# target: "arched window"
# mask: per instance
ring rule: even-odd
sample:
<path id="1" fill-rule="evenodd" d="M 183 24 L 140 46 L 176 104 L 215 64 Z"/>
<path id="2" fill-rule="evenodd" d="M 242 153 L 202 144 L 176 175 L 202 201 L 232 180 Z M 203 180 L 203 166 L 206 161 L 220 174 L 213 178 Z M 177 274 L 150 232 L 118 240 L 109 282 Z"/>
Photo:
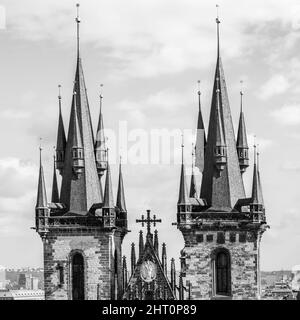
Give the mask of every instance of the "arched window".
<path id="1" fill-rule="evenodd" d="M 81 253 L 76 252 L 72 257 L 71 267 L 72 269 L 72 299 L 75 300 L 84 300 L 84 261 L 83 257 Z"/>
<path id="2" fill-rule="evenodd" d="M 231 268 L 230 255 L 229 251 L 223 248 L 219 249 L 217 249 L 213 254 L 212 258 L 213 266 L 213 289 L 215 295 L 230 296 L 231 294 Z"/>

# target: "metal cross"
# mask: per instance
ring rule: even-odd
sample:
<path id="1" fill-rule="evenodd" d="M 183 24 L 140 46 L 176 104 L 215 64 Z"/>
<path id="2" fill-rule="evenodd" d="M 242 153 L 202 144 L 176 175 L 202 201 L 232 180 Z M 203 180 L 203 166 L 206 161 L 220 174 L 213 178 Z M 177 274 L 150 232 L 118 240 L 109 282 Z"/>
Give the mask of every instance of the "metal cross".
<path id="1" fill-rule="evenodd" d="M 147 234 L 151 234 L 151 222 L 155 228 L 157 222 L 162 222 L 161 219 L 156 219 L 156 217 L 154 214 L 152 219 L 150 216 L 150 210 L 147 210 L 147 216 L 145 220 L 144 215 L 141 216 L 141 219 L 136 219 L 136 223 L 142 223 L 142 227 L 144 227 L 144 223 L 148 224 L 147 225 Z"/>

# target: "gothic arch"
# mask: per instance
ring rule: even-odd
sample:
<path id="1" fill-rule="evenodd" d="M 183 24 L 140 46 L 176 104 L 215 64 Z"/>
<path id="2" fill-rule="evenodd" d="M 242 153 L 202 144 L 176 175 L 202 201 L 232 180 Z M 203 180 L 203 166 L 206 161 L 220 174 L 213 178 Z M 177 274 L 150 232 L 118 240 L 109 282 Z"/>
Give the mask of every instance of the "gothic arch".
<path id="1" fill-rule="evenodd" d="M 86 276 L 86 262 L 84 254 L 81 250 L 75 250 L 70 253 L 69 259 L 70 263 L 70 295 L 72 300 L 84 300 L 85 298 Z"/>
<path id="2" fill-rule="evenodd" d="M 231 296 L 231 258 L 229 250 L 225 248 L 221 247 L 214 250 L 211 255 L 212 267 L 212 290 L 213 296 Z"/>

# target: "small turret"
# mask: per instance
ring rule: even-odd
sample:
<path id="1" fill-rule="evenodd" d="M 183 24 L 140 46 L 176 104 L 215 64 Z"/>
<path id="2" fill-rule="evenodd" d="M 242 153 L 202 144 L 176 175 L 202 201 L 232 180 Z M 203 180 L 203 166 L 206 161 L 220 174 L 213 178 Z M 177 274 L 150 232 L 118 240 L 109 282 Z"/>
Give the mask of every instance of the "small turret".
<path id="1" fill-rule="evenodd" d="M 73 131 L 72 152 L 72 164 L 73 170 L 76 175 L 80 175 L 83 172 L 84 168 L 84 152 L 82 140 L 81 132 L 78 120 L 77 109 L 77 102 L 76 95 L 77 95 L 76 91 L 74 91 L 73 98 L 74 107 L 73 112 L 75 113 L 74 116 Z"/>
<path id="2" fill-rule="evenodd" d="M 111 227 L 115 226 L 115 221 L 116 215 L 113 197 L 112 183 L 111 179 L 111 175 L 109 163 L 108 162 L 107 168 L 105 184 L 104 196 L 103 209 L 104 221 L 104 225 L 108 227 Z"/>
<path id="3" fill-rule="evenodd" d="M 131 273 L 132 275 L 135 269 L 136 263 L 136 261 L 135 245 L 133 242 L 131 245 Z"/>
<path id="4" fill-rule="evenodd" d="M 197 198 L 197 191 L 195 178 L 194 171 L 194 146 L 192 146 L 192 172 L 191 176 L 190 191 L 189 197 L 192 198 Z"/>
<path id="5" fill-rule="evenodd" d="M 59 195 L 57 179 L 56 173 L 55 156 L 54 157 L 54 164 L 53 175 L 52 192 L 51 202 L 54 203 L 59 203 Z"/>
<path id="6" fill-rule="evenodd" d="M 171 285 L 173 293 L 175 296 L 176 298 L 176 275 L 175 260 L 173 257 L 171 260 Z"/>
<path id="7" fill-rule="evenodd" d="M 184 145 L 182 140 L 182 158 L 181 171 L 180 182 L 179 195 L 177 205 L 178 209 L 178 213 L 181 212 L 185 212 L 189 211 L 190 204 L 189 197 L 188 193 L 186 180 L 184 162 L 183 155 Z"/>
<path id="8" fill-rule="evenodd" d="M 185 288 L 183 282 L 183 277 L 182 273 L 180 273 L 179 278 L 179 289 L 178 287 L 179 293 L 179 300 L 184 300 L 184 292 Z"/>
<path id="9" fill-rule="evenodd" d="M 164 242 L 162 245 L 162 262 L 163 270 L 165 274 L 166 276 L 167 274 L 167 258 L 166 249 L 166 245 Z"/>
<path id="10" fill-rule="evenodd" d="M 122 272 L 123 274 L 123 292 L 124 292 L 127 286 L 128 281 L 127 276 L 127 267 L 126 256 L 123 256 Z"/>
<path id="11" fill-rule="evenodd" d="M 49 210 L 47 202 L 47 197 L 43 170 L 41 152 L 42 154 L 42 149 L 40 146 L 40 164 L 39 173 L 38 184 L 37 199 L 35 208 L 36 216 L 36 230 L 40 235 L 43 238 L 48 231 L 48 224 Z"/>
<path id="12" fill-rule="evenodd" d="M 107 159 L 105 142 L 104 127 L 103 123 L 102 106 L 103 95 L 100 92 L 100 110 L 98 124 L 96 136 L 95 147 L 95 154 L 97 170 L 99 177 L 101 178 L 107 168 Z"/>
<path id="13" fill-rule="evenodd" d="M 143 236 L 143 232 L 144 231 L 140 230 L 139 235 L 139 257 L 140 259 L 144 250 L 144 243 Z"/>
<path id="14" fill-rule="evenodd" d="M 156 229 L 154 232 L 154 249 L 157 255 L 159 254 L 159 247 L 158 236 L 158 232 Z"/>
<path id="15" fill-rule="evenodd" d="M 56 165 L 59 172 L 62 176 L 63 170 L 65 157 L 66 145 L 66 139 L 64 125 L 61 110 L 61 95 L 60 88 L 61 90 L 61 85 L 58 86 L 59 90 L 58 100 L 59 102 L 59 118 L 57 135 L 56 154 Z"/>
<path id="16" fill-rule="evenodd" d="M 249 165 L 249 150 L 247 140 L 246 128 L 245 123 L 243 109 L 243 94 L 242 90 L 240 91 L 241 103 L 240 116 L 238 129 L 237 140 L 237 144 L 236 144 L 239 162 L 240 168 L 241 173 L 244 173 Z"/>
<path id="17" fill-rule="evenodd" d="M 125 199 L 125 195 L 123 179 L 121 162 L 121 158 L 120 160 L 119 169 L 119 177 L 118 186 L 117 197 L 116 206 L 119 210 L 120 214 L 119 215 L 119 225 L 123 227 L 123 228 L 127 228 L 127 212 Z"/>
<path id="18" fill-rule="evenodd" d="M 254 162 L 253 177 L 252 190 L 252 194 L 250 206 L 250 211 L 253 215 L 254 218 L 260 220 L 265 220 L 264 213 L 265 211 L 263 198 L 260 179 L 257 162 L 257 158 L 256 145 L 254 147 Z"/>
<path id="19" fill-rule="evenodd" d="M 204 124 L 201 108 L 201 97 L 200 84 L 200 80 L 198 80 L 198 87 L 199 85 L 198 92 L 198 102 L 199 108 L 198 115 L 197 132 L 196 137 L 195 156 L 195 166 L 199 168 L 200 172 L 203 172 L 204 168 L 204 157 L 206 142 L 206 138 Z"/>
<path id="20" fill-rule="evenodd" d="M 222 120 L 220 114 L 220 95 L 219 78 L 217 78 L 216 101 L 217 105 L 216 106 L 216 138 L 214 151 L 214 155 L 215 165 L 218 170 L 219 171 L 223 171 L 227 162 L 226 155 L 226 147 L 224 135 L 223 128 Z"/>

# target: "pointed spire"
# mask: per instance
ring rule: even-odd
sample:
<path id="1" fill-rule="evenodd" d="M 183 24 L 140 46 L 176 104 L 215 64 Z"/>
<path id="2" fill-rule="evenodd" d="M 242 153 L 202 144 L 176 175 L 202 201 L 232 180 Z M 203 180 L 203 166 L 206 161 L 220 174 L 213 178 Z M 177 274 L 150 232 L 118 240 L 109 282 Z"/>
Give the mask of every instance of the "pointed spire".
<path id="1" fill-rule="evenodd" d="M 127 266 L 126 257 L 124 254 L 123 259 L 122 269 L 123 277 L 123 292 L 125 292 L 127 285 L 128 281 L 127 276 Z"/>
<path id="2" fill-rule="evenodd" d="M 171 260 L 171 287 L 174 294 L 176 294 L 176 275 L 175 260 L 173 257 Z"/>
<path id="3" fill-rule="evenodd" d="M 254 161 L 253 176 L 252 189 L 251 206 L 252 204 L 254 210 L 257 211 L 262 211 L 264 203 L 261 186 L 259 173 L 257 161 L 259 153 L 257 153 L 257 147 L 255 143 L 254 146 Z"/>
<path id="4" fill-rule="evenodd" d="M 217 60 L 214 81 L 214 85 L 211 105 L 209 125 L 205 150 L 205 156 L 200 198 L 205 199 L 210 209 L 230 212 L 234 207 L 238 200 L 246 197 L 242 177 L 240 170 L 236 145 L 236 140 L 232 120 L 224 72 L 221 59 L 220 46 L 220 21 L 217 14 Z"/>
<path id="5" fill-rule="evenodd" d="M 154 232 L 154 249 L 157 255 L 158 255 L 159 251 L 159 247 L 158 236 L 158 232 L 156 229 Z"/>
<path id="6" fill-rule="evenodd" d="M 76 92 L 76 103 L 74 103 L 74 95 L 71 106 L 71 110 L 66 148 L 61 190 L 60 201 L 66 206 L 69 211 L 83 215 L 87 213 L 94 203 L 102 203 L 101 194 L 100 183 L 97 172 L 94 149 L 94 138 L 91 118 L 87 93 L 82 65 L 82 60 L 79 56 L 79 26 L 80 20 L 78 14 L 76 19 L 77 29 L 77 56 L 78 54 L 73 92 Z M 82 174 L 74 175 L 72 150 L 74 137 L 76 135 L 74 131 L 74 122 L 77 121 L 80 130 L 82 142 L 82 151 L 83 159 L 79 160 L 85 165 L 82 169 Z"/>
<path id="7" fill-rule="evenodd" d="M 197 132 L 196 137 L 195 156 L 196 154 L 195 161 L 195 166 L 199 168 L 200 172 L 203 172 L 204 166 L 204 156 L 206 141 L 205 131 L 204 124 L 202 116 L 201 107 L 201 97 L 200 84 L 200 80 L 198 80 L 198 100 L 199 108 L 198 115 Z"/>
<path id="8" fill-rule="evenodd" d="M 39 149 L 40 155 L 40 165 L 39 172 L 38 185 L 37 198 L 36 205 L 36 209 L 45 208 L 47 208 L 47 199 L 45 183 L 44 176 L 43 168 L 42 163 L 42 150 L 41 145 Z"/>
<path id="9" fill-rule="evenodd" d="M 182 152 L 182 159 L 181 170 L 180 185 L 179 192 L 178 205 L 184 205 L 189 204 L 189 200 L 187 188 L 186 180 L 184 163 L 183 154 L 184 149 L 183 136 L 182 137 L 182 146 L 181 144 Z"/>
<path id="10" fill-rule="evenodd" d="M 112 187 L 111 175 L 109 162 L 108 160 L 107 166 L 107 170 L 105 184 L 104 196 L 104 200 L 103 207 L 106 208 L 114 208 L 113 192 Z M 108 158 L 108 148 L 107 150 L 107 160 Z"/>
<path id="11" fill-rule="evenodd" d="M 52 191 L 52 195 L 51 202 L 54 203 L 59 203 L 59 195 L 57 179 L 56 172 L 56 167 L 55 162 L 56 164 L 55 158 L 55 154 L 53 157 L 54 161 L 53 168 L 53 176 Z"/>
<path id="12" fill-rule="evenodd" d="M 103 117 L 102 110 L 103 96 L 101 92 L 100 93 L 99 97 L 100 99 L 100 108 L 99 117 L 96 135 L 95 148 L 95 153 L 98 176 L 101 178 L 105 171 L 107 167 L 106 150 L 104 130 Z M 100 85 L 100 86 L 102 90 L 103 84 Z"/>
<path id="13" fill-rule="evenodd" d="M 240 114 L 238 130 L 237 139 L 237 145 L 236 143 L 240 169 L 241 173 L 244 173 L 249 165 L 248 145 L 247 138 L 246 129 L 243 110 L 243 96 L 244 94 L 241 87 L 240 96 Z M 241 84 L 243 83 L 241 80 Z"/>
<path id="14" fill-rule="evenodd" d="M 119 179 L 118 183 L 117 200 L 116 205 L 120 210 L 122 212 L 127 212 L 125 200 L 125 194 L 124 189 L 122 172 L 121 163 L 121 158 L 120 156 L 119 173 Z"/>
<path id="15" fill-rule="evenodd" d="M 139 258 L 141 258 L 142 254 L 144 251 L 144 243 L 143 236 L 143 232 L 144 231 L 140 230 L 139 235 Z"/>
<path id="16" fill-rule="evenodd" d="M 264 201 L 261 182 L 260 176 L 260 172 L 259 161 L 260 153 L 258 149 L 259 145 L 257 145 L 257 165 L 258 181 L 259 197 L 260 200 L 263 206 L 264 206 Z"/>
<path id="17" fill-rule="evenodd" d="M 179 278 L 179 300 L 184 300 L 184 288 L 185 290 L 183 283 L 183 277 L 182 273 L 180 273 Z"/>
<path id="18" fill-rule="evenodd" d="M 66 138 L 61 108 L 61 101 L 62 97 L 61 96 L 61 85 L 58 85 L 59 95 L 58 93 L 59 111 L 59 117 L 57 135 L 56 153 L 56 157 L 57 169 L 59 170 L 60 174 L 62 174 L 64 165 L 65 154 L 66 146 Z"/>
<path id="19" fill-rule="evenodd" d="M 164 242 L 162 245 L 162 262 L 163 270 L 165 274 L 166 276 L 167 274 L 167 260 L 166 245 Z"/>
<path id="20" fill-rule="evenodd" d="M 197 193 L 195 177 L 194 172 L 194 146 L 192 143 L 192 172 L 191 177 L 190 192 L 189 197 L 192 198 L 197 198 Z"/>
<path id="21" fill-rule="evenodd" d="M 135 249 L 135 245 L 133 242 L 131 245 L 131 274 L 133 274 L 136 264 L 136 256 Z"/>

